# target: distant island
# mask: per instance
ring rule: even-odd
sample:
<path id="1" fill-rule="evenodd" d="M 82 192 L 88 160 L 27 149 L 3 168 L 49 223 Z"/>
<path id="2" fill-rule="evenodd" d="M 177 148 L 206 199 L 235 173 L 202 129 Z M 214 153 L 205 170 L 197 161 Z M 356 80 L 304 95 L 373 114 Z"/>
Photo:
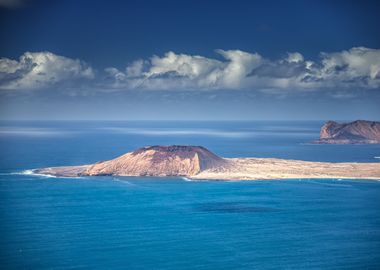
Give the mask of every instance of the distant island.
<path id="1" fill-rule="evenodd" d="M 380 144 L 380 122 L 359 120 L 353 122 L 341 124 L 333 121 L 329 121 L 322 126 L 320 133 L 320 139 L 312 143 L 321 144 Z"/>
<path id="2" fill-rule="evenodd" d="M 216 155 L 207 149 L 201 146 L 193 146 L 174 145 L 170 146 L 147 146 L 125 154 L 112 160 L 98 162 L 94 164 L 78 166 L 55 167 L 38 169 L 33 170 L 33 173 L 63 177 L 94 176 L 155 176 L 159 177 L 170 176 L 177 176 L 195 179 L 232 180 L 288 179 L 323 178 L 379 179 L 380 179 L 380 163 L 339 163 L 317 162 L 271 158 L 223 158 Z"/>

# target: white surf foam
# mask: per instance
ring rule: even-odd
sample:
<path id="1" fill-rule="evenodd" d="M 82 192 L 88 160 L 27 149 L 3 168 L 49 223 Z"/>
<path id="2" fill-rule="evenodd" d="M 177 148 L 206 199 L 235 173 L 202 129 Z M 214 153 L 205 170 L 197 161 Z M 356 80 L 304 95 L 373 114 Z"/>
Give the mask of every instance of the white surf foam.
<path id="1" fill-rule="evenodd" d="M 14 174 L 25 175 L 34 176 L 48 178 L 57 178 L 57 176 L 48 174 L 42 174 L 36 173 L 32 170 L 28 169 L 30 170 L 25 170 Z"/>
<path id="2" fill-rule="evenodd" d="M 18 172 L 1 173 L 0 174 L 1 175 L 22 175 L 35 176 L 47 178 L 56 178 L 56 176 L 52 175 L 42 174 L 34 173 L 33 170 L 26 170 Z"/>
<path id="3" fill-rule="evenodd" d="M 126 180 L 122 180 L 114 177 L 113 179 L 112 177 L 112 181 L 119 182 L 127 185 L 134 186 L 138 187 L 139 186 Z"/>

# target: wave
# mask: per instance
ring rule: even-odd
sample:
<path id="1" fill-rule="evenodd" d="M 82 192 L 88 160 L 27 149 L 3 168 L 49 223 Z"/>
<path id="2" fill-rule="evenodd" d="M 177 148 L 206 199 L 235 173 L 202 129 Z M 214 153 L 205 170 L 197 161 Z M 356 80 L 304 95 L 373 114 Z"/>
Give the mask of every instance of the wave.
<path id="1" fill-rule="evenodd" d="M 42 174 L 34 173 L 33 170 L 23 170 L 25 171 L 16 172 L 0 173 L 0 175 L 6 176 L 19 175 L 30 176 L 44 178 L 57 178 L 57 176 L 45 174 Z"/>
<path id="2" fill-rule="evenodd" d="M 35 176 L 47 178 L 57 178 L 57 176 L 48 174 L 43 174 L 35 173 L 34 170 L 30 169 L 27 169 L 29 170 L 25 170 L 20 172 L 13 173 L 15 174 L 22 175 Z"/>
<path id="3" fill-rule="evenodd" d="M 7 175 L 24 175 L 37 177 L 46 178 L 60 178 L 75 179 L 79 179 L 79 178 L 83 179 L 85 177 L 79 177 L 81 176 L 75 177 L 70 177 L 58 176 L 50 174 L 45 174 L 35 173 L 33 169 L 27 169 L 29 170 L 24 170 L 19 172 L 15 172 L 7 173 Z"/>
<path id="4" fill-rule="evenodd" d="M 22 173 L 16 172 L 13 172 L 9 173 L 0 173 L 0 175 L 4 176 L 15 175 L 19 175 Z"/>
<path id="5" fill-rule="evenodd" d="M 193 179 L 185 177 L 180 177 L 183 181 L 190 182 L 208 182 L 212 180 L 206 179 Z"/>
<path id="6" fill-rule="evenodd" d="M 137 185 L 126 180 L 122 180 L 114 177 L 113 176 L 112 181 L 117 182 L 119 182 L 127 185 L 139 187 L 139 185 Z"/>
<path id="7" fill-rule="evenodd" d="M 33 174 L 33 170 L 23 170 L 25 171 L 15 172 L 10 172 L 4 173 L 0 173 L 0 175 L 38 175 L 34 173 Z"/>

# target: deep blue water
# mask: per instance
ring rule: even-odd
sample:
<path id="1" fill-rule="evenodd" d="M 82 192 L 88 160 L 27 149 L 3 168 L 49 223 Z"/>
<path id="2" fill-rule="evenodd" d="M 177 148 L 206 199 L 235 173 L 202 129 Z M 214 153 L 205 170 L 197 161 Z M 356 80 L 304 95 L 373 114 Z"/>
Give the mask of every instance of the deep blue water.
<path id="1" fill-rule="evenodd" d="M 219 155 L 227 157 L 255 156 L 260 157 L 274 157 L 324 161 L 380 162 L 380 145 L 311 145 L 307 143 L 318 137 L 320 122 L 0 122 L 0 269 L 262 269 L 380 269 L 380 181 L 312 180 L 218 182 L 214 181 L 188 181 L 178 178 L 125 178 L 119 177 L 51 178 L 22 174 L 23 170 L 49 166 L 83 164 L 111 158 L 145 145 L 166 144 L 189 144 L 202 145 Z"/>

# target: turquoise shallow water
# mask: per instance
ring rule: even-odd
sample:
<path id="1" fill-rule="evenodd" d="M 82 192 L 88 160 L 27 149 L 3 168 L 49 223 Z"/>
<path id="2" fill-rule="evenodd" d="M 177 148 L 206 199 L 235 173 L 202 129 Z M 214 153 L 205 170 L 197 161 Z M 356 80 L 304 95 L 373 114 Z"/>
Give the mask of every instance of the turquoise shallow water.
<path id="1" fill-rule="evenodd" d="M 380 146 L 329 146 L 304 144 L 318 136 L 319 122 L 215 122 L 211 123 L 143 122 L 2 122 L 0 128 L 1 165 L 0 180 L 0 262 L 3 269 L 255 269 L 380 269 L 380 181 L 319 180 L 259 181 L 222 182 L 214 181 L 199 182 L 176 178 L 129 178 L 121 177 L 51 178 L 22 174 L 23 170 L 37 167 L 88 163 L 113 157 L 143 145 L 160 144 L 202 144 L 221 156 L 250 156 L 296 158 L 309 160 L 379 162 Z"/>

